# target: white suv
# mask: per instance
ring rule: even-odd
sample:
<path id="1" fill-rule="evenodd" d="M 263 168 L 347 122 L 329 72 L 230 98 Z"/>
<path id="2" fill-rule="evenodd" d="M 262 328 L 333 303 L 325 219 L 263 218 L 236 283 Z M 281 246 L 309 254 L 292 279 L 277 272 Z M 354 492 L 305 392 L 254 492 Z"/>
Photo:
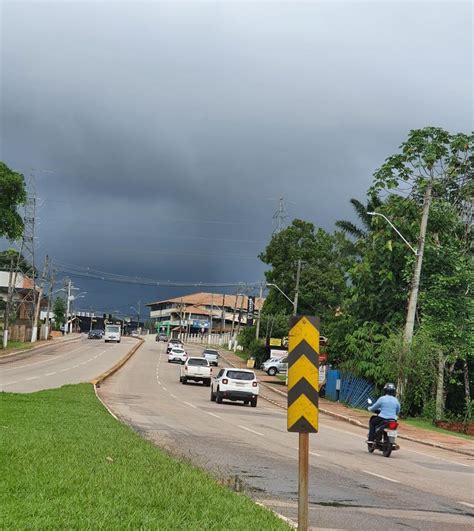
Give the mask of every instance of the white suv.
<path id="1" fill-rule="evenodd" d="M 251 404 L 252 407 L 256 407 L 259 391 L 259 387 L 254 370 L 228 368 L 222 368 L 212 382 L 211 389 L 211 401 L 217 401 L 217 403 L 222 403 L 223 399 L 228 399 L 234 401 L 242 401 L 246 404 Z"/>
<path id="2" fill-rule="evenodd" d="M 273 376 L 279 373 L 287 373 L 288 363 L 287 357 L 283 358 L 272 358 L 266 361 L 262 364 L 261 369 L 271 376 Z"/>

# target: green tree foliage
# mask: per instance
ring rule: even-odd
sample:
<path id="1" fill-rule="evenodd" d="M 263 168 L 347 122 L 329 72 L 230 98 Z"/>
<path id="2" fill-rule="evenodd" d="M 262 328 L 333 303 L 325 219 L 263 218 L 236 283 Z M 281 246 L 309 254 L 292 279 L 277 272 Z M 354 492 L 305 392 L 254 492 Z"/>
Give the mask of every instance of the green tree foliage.
<path id="1" fill-rule="evenodd" d="M 297 267 L 299 258 L 303 263 L 301 273 L 298 312 L 319 315 L 324 319 L 334 315 L 336 309 L 340 304 L 345 286 L 343 259 L 338 244 L 338 238 L 321 229 L 315 229 L 314 224 L 295 219 L 289 227 L 274 235 L 264 252 L 259 256 L 262 261 L 272 267 L 265 274 L 267 282 L 277 284 L 282 291 L 292 299 L 295 295 Z M 264 307 L 264 313 L 273 315 L 280 314 L 290 315 L 293 308 L 289 301 L 280 293 L 275 288 L 271 288 Z"/>
<path id="2" fill-rule="evenodd" d="M 20 238 L 23 232 L 24 225 L 22 219 L 17 210 L 19 206 L 25 203 L 26 199 L 26 189 L 23 175 L 13 171 L 4 163 L 0 161 L 0 237 L 5 237 L 10 240 L 14 240 Z"/>
<path id="3" fill-rule="evenodd" d="M 57 297 L 54 302 L 53 311 L 55 322 L 57 329 L 59 329 L 61 325 L 65 324 L 66 316 L 66 309 L 65 304 L 63 298 Z"/>
<path id="4" fill-rule="evenodd" d="M 11 248 L 0 252 L 0 271 L 9 271 L 13 260 L 13 266 L 14 268 L 18 262 L 19 271 L 26 273 L 30 271 L 30 267 L 28 263 L 23 256 L 19 256 L 19 252 L 16 250 Z"/>

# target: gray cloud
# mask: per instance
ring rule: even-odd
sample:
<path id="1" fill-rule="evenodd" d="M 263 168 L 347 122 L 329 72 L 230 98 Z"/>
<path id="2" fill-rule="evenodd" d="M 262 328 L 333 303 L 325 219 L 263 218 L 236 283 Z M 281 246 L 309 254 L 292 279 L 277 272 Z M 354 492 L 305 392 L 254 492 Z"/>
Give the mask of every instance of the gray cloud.
<path id="1" fill-rule="evenodd" d="M 89 265 L 111 271 L 182 280 L 231 281 L 260 279 L 264 268 L 255 258 L 272 232 L 271 219 L 277 203 L 267 198 L 287 197 L 290 217 L 302 217 L 330 230 L 335 220 L 353 216 L 347 200 L 364 195 L 374 169 L 400 144 L 410 129 L 436 124 L 454 131 L 472 129 L 472 6 L 468 3 L 342 3 L 286 4 L 66 3 L 4 3 L 2 14 L 1 90 L 2 160 L 17 169 L 50 168 L 54 173 L 37 173 L 38 194 L 46 200 L 40 212 L 40 250 L 65 261 Z M 104 285 L 100 296 L 118 302 L 135 288 L 120 287 L 121 292 Z"/>

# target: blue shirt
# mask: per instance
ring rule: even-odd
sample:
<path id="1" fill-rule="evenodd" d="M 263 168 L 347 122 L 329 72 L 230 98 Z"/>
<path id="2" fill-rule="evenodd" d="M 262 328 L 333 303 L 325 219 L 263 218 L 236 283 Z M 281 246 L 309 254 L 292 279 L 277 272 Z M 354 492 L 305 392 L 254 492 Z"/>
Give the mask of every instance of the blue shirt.
<path id="1" fill-rule="evenodd" d="M 372 412 L 376 410 L 380 410 L 379 416 L 386 419 L 398 419 L 398 415 L 400 411 L 400 405 L 399 400 L 395 397 L 390 395 L 386 395 L 381 397 L 372 405 L 368 407 L 368 410 Z"/>

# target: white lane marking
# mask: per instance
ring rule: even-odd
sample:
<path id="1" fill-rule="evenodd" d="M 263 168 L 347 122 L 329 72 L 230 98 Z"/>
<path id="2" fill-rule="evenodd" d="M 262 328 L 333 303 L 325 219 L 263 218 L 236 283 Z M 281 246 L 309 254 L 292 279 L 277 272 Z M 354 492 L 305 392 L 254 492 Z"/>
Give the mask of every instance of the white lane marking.
<path id="1" fill-rule="evenodd" d="M 174 398 L 177 398 L 176 395 L 175 395 L 171 393 L 170 392 L 170 396 Z"/>
<path id="2" fill-rule="evenodd" d="M 160 384 L 161 383 L 159 379 L 157 379 L 157 383 Z"/>
<path id="3" fill-rule="evenodd" d="M 322 455 L 315 452 L 311 452 L 310 450 L 309 454 L 317 457 L 322 457 Z"/>
<path id="4" fill-rule="evenodd" d="M 167 391 L 167 388 L 163 386 L 163 390 L 166 391 Z"/>
<path id="5" fill-rule="evenodd" d="M 188 402 L 184 401 L 184 403 L 191 407 L 195 409 L 198 409 L 196 405 L 195 407 L 195 405 Z"/>
<path id="6" fill-rule="evenodd" d="M 79 367 L 79 364 L 75 365 L 71 368 L 75 368 Z"/>
<path id="7" fill-rule="evenodd" d="M 2 372 L 27 368 L 33 366 L 51 361 L 62 357 L 73 353 L 83 348 L 86 348 L 86 346 L 83 346 L 78 348 L 60 355 L 53 357 L 34 363 L 27 364 L 14 367 L 10 368 L 2 369 Z"/>
<path id="8" fill-rule="evenodd" d="M 458 503 L 466 506 L 470 508 L 474 508 L 474 504 L 469 503 L 467 502 L 459 501 Z"/>
<path id="9" fill-rule="evenodd" d="M 33 376 L 35 377 L 30 377 L 25 379 L 25 381 L 27 381 L 34 380 L 40 378 L 37 376 Z"/>
<path id="10" fill-rule="evenodd" d="M 472 466 L 462 463 L 458 462 L 444 458 L 420 452 L 404 447 L 403 451 L 414 453 L 426 457 L 440 460 L 461 466 L 470 468 Z M 366 439 L 365 436 L 358 435 L 348 431 L 337 429 L 327 425 L 325 425 L 324 428 L 343 433 L 362 439 Z M 442 448 L 439 449 L 442 450 Z"/>
<path id="11" fill-rule="evenodd" d="M 404 451 L 406 451 L 420 455 L 431 458 L 440 460 L 461 466 L 471 468 L 471 465 L 469 465 L 462 463 L 450 460 L 440 457 L 433 455 L 427 454 L 420 452 L 415 451 L 407 448 L 403 448 Z"/>
<path id="12" fill-rule="evenodd" d="M 53 375 L 57 373 L 55 370 L 54 372 L 46 373 L 45 376 L 49 376 Z"/>
<path id="13" fill-rule="evenodd" d="M 3 387 L 7 386 L 12 385 L 21 381 L 23 380 L 16 380 L 18 381 L 14 381 L 2 384 L 0 385 Z"/>
<path id="14" fill-rule="evenodd" d="M 395 480 L 382 475 L 371 472 L 370 471 L 362 470 L 362 472 L 391 482 L 396 483 L 400 483 L 400 481 Z"/>
<path id="15" fill-rule="evenodd" d="M 216 418 L 221 419 L 221 417 L 215 414 L 210 412 L 204 411 L 204 413 L 205 413 Z"/>
<path id="16" fill-rule="evenodd" d="M 69 370 L 72 368 L 63 368 L 65 369 L 61 369 L 60 372 L 64 372 Z"/>
<path id="17" fill-rule="evenodd" d="M 240 425 L 238 425 L 238 427 L 249 432 L 263 437 L 265 435 L 263 434 L 258 432 L 244 426 Z"/>

